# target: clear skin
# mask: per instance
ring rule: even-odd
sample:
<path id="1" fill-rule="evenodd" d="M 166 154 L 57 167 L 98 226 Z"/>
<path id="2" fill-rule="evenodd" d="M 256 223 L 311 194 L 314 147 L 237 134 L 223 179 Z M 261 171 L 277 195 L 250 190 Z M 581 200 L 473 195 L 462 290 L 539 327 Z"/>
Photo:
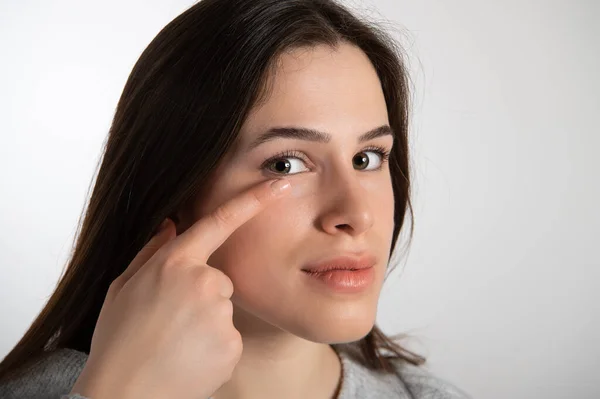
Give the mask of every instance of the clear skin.
<path id="1" fill-rule="evenodd" d="M 376 151 L 366 148 L 374 145 L 391 151 L 393 138 L 390 134 L 360 143 L 358 137 L 369 130 L 389 123 L 385 100 L 375 69 L 361 49 L 343 42 L 336 49 L 323 45 L 289 51 L 281 56 L 270 95 L 266 102 L 252 110 L 244 124 L 237 147 L 221 161 L 205 191 L 178 213 L 177 235 L 181 233 L 225 202 L 262 181 L 284 176 L 293 186 L 289 196 L 272 204 L 235 230 L 208 259 L 207 264 L 223 272 L 233 282 L 233 324 L 243 338 L 243 351 L 230 379 L 213 394 L 214 399 L 245 398 L 331 398 L 342 374 L 339 361 L 329 344 L 356 341 L 368 334 L 375 321 L 378 301 L 386 270 L 393 231 L 394 198 L 388 165 Z M 338 255 L 366 251 L 376 256 L 374 284 L 359 294 L 338 294 L 306 279 L 300 269 L 307 263 Z M 249 143 L 272 127 L 293 127 L 316 129 L 332 136 L 328 143 L 286 138 L 276 138 L 248 151 Z M 278 159 L 290 162 L 291 170 L 278 172 L 274 161 L 266 170 L 260 168 L 264 161 L 286 150 L 295 150 L 302 158 L 286 156 Z M 356 154 L 364 153 L 369 159 L 368 170 L 361 170 L 352 162 Z"/>

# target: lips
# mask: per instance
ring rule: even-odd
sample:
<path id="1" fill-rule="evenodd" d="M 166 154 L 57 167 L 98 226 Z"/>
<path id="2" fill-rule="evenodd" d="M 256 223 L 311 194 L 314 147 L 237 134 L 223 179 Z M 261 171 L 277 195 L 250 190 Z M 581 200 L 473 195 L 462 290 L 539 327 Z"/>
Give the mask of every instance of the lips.
<path id="1" fill-rule="evenodd" d="M 314 262 L 308 264 L 302 268 L 302 271 L 311 274 L 319 274 L 337 270 L 342 270 L 353 271 L 371 268 L 376 264 L 376 257 L 369 253 L 359 256 L 345 255 L 328 258 Z"/>

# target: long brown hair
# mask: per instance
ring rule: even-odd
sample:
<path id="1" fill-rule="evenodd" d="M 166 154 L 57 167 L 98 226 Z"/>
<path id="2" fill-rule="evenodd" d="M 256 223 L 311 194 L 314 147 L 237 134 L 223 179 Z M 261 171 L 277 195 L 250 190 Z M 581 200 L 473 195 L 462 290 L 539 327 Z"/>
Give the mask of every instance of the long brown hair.
<path id="1" fill-rule="evenodd" d="M 131 72 L 117 106 L 91 196 L 76 235 L 74 250 L 66 268 L 48 302 L 19 342 L 0 363 L 0 381 L 43 353 L 58 348 L 71 348 L 89 354 L 92 335 L 109 286 L 124 270 L 164 218 L 173 215 L 180 206 L 195 197 L 219 162 L 235 141 L 241 126 L 252 107 L 268 96 L 268 78 L 272 72 L 278 55 L 290 48 L 320 44 L 335 46 L 343 40 L 356 45 L 369 57 L 380 79 L 395 140 L 389 161 L 395 200 L 394 232 L 390 253 L 391 257 L 407 214 L 413 217 L 411 201 L 408 145 L 409 79 L 399 46 L 378 27 L 355 16 L 343 6 L 332 0 L 201 0 L 164 27 L 145 49 Z M 362 356 L 362 362 L 371 369 L 392 370 L 391 357 L 418 365 L 424 363 L 425 359 L 405 349 L 375 326 L 370 333 L 352 345 Z M 409 240 L 414 228 L 411 222 Z"/>

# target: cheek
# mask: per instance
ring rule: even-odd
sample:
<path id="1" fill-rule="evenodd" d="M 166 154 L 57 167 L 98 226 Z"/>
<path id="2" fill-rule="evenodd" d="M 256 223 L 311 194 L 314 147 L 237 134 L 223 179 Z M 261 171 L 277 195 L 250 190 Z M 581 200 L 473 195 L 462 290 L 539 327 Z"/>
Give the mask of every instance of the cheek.
<path id="1" fill-rule="evenodd" d="M 212 255 L 207 262 L 210 266 L 217 268 L 229 276 L 236 285 L 243 286 L 253 285 L 257 287 L 271 283 L 282 270 L 290 270 L 306 260 L 306 243 L 313 243 L 310 238 L 315 232 L 314 219 L 317 212 L 319 187 L 308 179 L 297 179 L 294 183 L 293 190 L 290 197 L 282 199 L 247 222 L 235 231 Z M 394 199 L 391 181 L 368 178 L 359 181 L 366 194 L 371 199 L 369 208 L 376 223 L 370 235 L 386 241 L 385 237 L 390 239 L 393 232 Z M 375 248 L 380 246 L 373 241 Z"/>
<path id="2" fill-rule="evenodd" d="M 208 260 L 209 265 L 222 271 L 232 280 L 234 287 L 234 295 L 232 299 L 236 304 L 255 313 L 261 310 L 272 308 L 273 304 L 289 306 L 285 302 L 290 299 L 290 293 L 295 291 L 294 284 L 297 279 L 297 268 L 301 261 L 302 254 L 297 250 L 302 247 L 305 236 L 310 235 L 309 225 L 302 225 L 311 219 L 302 216 L 306 213 L 297 207 L 290 207 L 283 202 L 264 211 L 246 223 L 233 233 L 213 254 Z"/>
<path id="3" fill-rule="evenodd" d="M 292 190 L 291 194 L 292 198 L 297 199 L 308 197 L 316 195 L 319 193 L 319 188 L 318 184 L 310 179 L 297 179 L 293 181 Z"/>
<path id="4" fill-rule="evenodd" d="M 371 211 L 376 221 L 390 230 L 393 231 L 394 201 L 394 193 L 390 178 L 383 180 L 375 179 L 364 179 L 360 181 L 360 183 L 366 193 L 369 193 L 371 200 Z"/>
<path id="5" fill-rule="evenodd" d="M 288 269 L 293 266 L 295 249 L 299 246 L 302 236 L 307 234 L 307 226 L 302 225 L 309 219 L 305 217 L 306 212 L 301 208 L 290 206 L 283 201 L 268 208 L 247 222 L 235 231 L 213 254 L 208 261 L 209 265 L 218 268 L 228 275 L 234 283 L 246 284 L 250 280 L 253 284 L 268 283 L 276 276 L 275 270 L 279 273 L 287 267 Z"/>

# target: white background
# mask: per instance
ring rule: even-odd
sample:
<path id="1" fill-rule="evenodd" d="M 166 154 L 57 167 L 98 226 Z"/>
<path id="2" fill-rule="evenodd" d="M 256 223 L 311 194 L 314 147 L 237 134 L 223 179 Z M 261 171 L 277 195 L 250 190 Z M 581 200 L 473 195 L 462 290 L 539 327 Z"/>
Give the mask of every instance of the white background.
<path id="1" fill-rule="evenodd" d="M 597 248 L 600 237 L 600 124 L 597 113 L 600 108 L 600 3 L 590 1 L 358 0 L 351 2 L 373 18 L 386 18 L 408 53 L 415 86 L 412 131 L 415 187 L 416 231 L 411 251 L 384 287 L 378 319 L 386 332 L 410 332 L 409 346 L 428 356 L 430 370 L 479 398 L 600 398 L 600 320 L 600 301 L 596 288 L 600 282 L 600 262 Z M 1 1 L 0 6 L 0 286 L 0 356 L 4 356 L 23 334 L 52 291 L 71 249 L 73 236 L 118 99 L 131 68 L 144 48 L 163 26 L 193 3 L 188 0 L 27 1 Z"/>

